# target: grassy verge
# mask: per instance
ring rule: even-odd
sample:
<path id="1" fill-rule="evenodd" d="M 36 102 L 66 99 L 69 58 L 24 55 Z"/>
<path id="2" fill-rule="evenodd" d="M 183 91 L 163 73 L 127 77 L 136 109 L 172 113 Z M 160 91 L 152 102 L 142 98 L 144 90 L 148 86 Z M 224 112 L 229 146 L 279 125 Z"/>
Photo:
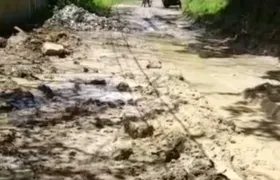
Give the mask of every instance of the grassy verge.
<path id="1" fill-rule="evenodd" d="M 183 2 L 184 12 L 200 20 L 200 22 L 207 21 L 217 25 L 224 28 L 231 29 L 249 30 L 255 31 L 257 27 L 257 29 L 270 29 L 274 27 L 280 25 L 280 0 L 268 0 L 270 1 L 262 0 L 182 0 Z"/>
<path id="2" fill-rule="evenodd" d="M 279 49 L 280 39 L 280 0 L 182 0 L 183 4 L 184 12 L 195 19 L 197 24 L 198 23 L 205 26 L 207 30 L 205 36 L 211 34 L 215 34 L 217 38 L 224 37 L 238 37 L 228 43 L 233 48 L 235 52 L 241 51 L 242 52 L 246 52 L 263 55 L 263 53 L 280 57 Z"/>
<path id="3" fill-rule="evenodd" d="M 185 13 L 187 13 L 196 17 L 213 14 L 217 14 L 218 13 L 227 6 L 228 2 L 228 0 L 183 0 L 183 6 Z"/>

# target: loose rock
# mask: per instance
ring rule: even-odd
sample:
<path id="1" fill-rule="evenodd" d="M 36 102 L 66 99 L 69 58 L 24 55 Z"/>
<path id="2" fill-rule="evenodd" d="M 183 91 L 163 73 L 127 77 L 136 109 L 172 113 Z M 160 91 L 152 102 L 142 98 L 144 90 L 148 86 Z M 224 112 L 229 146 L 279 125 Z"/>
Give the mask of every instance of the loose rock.
<path id="1" fill-rule="evenodd" d="M 205 179 L 207 180 L 229 180 L 229 178 L 223 174 L 213 174 L 215 175 L 210 175 L 210 176 Z"/>
<path id="2" fill-rule="evenodd" d="M 86 84 L 97 85 L 106 85 L 107 83 L 105 79 L 95 79 L 90 81 Z"/>
<path id="3" fill-rule="evenodd" d="M 107 103 L 110 108 L 116 108 L 122 106 L 126 105 L 125 104 L 125 102 L 123 100 L 119 99 L 118 100 L 112 101 L 110 101 Z"/>
<path id="4" fill-rule="evenodd" d="M 183 75 L 179 75 L 178 78 L 180 81 L 185 81 L 185 79 Z"/>
<path id="5" fill-rule="evenodd" d="M 121 160 L 125 160 L 129 159 L 129 157 L 133 154 L 133 150 L 129 148 L 125 149 L 121 149 L 115 152 L 113 156 L 115 160 L 119 161 Z"/>
<path id="6" fill-rule="evenodd" d="M 61 57 L 66 55 L 67 53 L 67 52 L 63 46 L 63 45 L 58 44 L 49 42 L 45 42 L 42 47 L 42 52 L 44 55 L 51 56 L 59 56 Z"/>
<path id="7" fill-rule="evenodd" d="M 80 62 L 75 60 L 75 61 L 72 62 L 76 65 L 79 65 L 80 63 Z"/>
<path id="8" fill-rule="evenodd" d="M 116 88 L 120 91 L 122 92 L 126 92 L 130 91 L 130 88 L 128 84 L 124 82 L 120 82 L 117 86 Z"/>
<path id="9" fill-rule="evenodd" d="M 177 159 L 180 158 L 180 154 L 178 150 L 176 149 L 171 149 L 173 150 L 166 151 L 165 154 L 165 162 L 169 162 L 173 159 Z"/>
<path id="10" fill-rule="evenodd" d="M 83 71 L 84 73 L 88 73 L 89 71 L 89 69 L 85 67 L 84 66 Z"/>
<path id="11" fill-rule="evenodd" d="M 16 132 L 12 130 L 5 130 L 3 131 L 2 129 L 0 136 L 0 141 L 1 145 L 4 145 L 6 143 L 12 143 L 15 139 Z"/>
<path id="12" fill-rule="evenodd" d="M 44 84 L 42 84 L 38 86 L 38 89 L 44 93 L 47 98 L 52 98 L 56 95 L 55 94 L 50 87 Z"/>
<path id="13" fill-rule="evenodd" d="M 190 174 L 182 167 L 174 167 L 176 168 L 171 168 L 166 172 L 162 174 L 162 176 L 161 180 L 193 180 L 197 179 Z"/>
<path id="14" fill-rule="evenodd" d="M 130 121 L 126 121 L 125 123 L 124 121 L 124 126 L 125 132 L 129 134 L 132 138 L 136 139 L 137 138 L 143 138 L 148 137 L 153 135 L 154 131 L 154 127 L 150 125 L 146 122 L 142 121 L 136 122 Z"/>
<path id="15" fill-rule="evenodd" d="M 148 69 L 161 69 L 162 67 L 162 63 L 159 61 L 152 61 L 154 62 L 149 62 L 146 67 Z"/>
<path id="16" fill-rule="evenodd" d="M 134 79 L 135 79 L 135 75 L 132 73 L 125 73 L 124 76 L 125 78 Z"/>

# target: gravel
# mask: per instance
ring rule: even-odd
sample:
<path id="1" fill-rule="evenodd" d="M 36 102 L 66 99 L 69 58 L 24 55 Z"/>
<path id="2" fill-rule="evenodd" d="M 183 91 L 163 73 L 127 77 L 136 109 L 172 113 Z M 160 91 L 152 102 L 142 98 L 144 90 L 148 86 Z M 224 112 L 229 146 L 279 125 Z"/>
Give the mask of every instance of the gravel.
<path id="1" fill-rule="evenodd" d="M 144 30 L 142 29 L 144 28 L 137 24 L 132 24 L 127 21 L 119 19 L 119 18 L 115 16 L 107 18 L 105 17 L 97 16 L 97 15 L 86 10 L 73 4 L 69 5 L 68 5 L 54 13 L 53 17 L 46 21 L 45 26 L 61 26 L 72 29 L 73 30 L 88 31 L 93 30 L 111 30 L 115 31 L 132 32 L 139 31 Z"/>

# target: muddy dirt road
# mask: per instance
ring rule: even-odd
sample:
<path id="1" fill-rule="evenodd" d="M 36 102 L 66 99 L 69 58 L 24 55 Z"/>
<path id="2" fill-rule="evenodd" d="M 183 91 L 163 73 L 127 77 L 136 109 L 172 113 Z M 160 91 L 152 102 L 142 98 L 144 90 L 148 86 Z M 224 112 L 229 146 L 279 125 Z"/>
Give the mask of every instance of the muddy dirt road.
<path id="1" fill-rule="evenodd" d="M 244 90 L 268 81 L 277 85 L 277 80 L 263 76 L 269 71 L 275 74 L 278 64 L 277 60 L 270 57 L 234 56 L 227 58 L 203 58 L 196 54 L 186 51 L 187 44 L 198 43 L 197 38 L 204 31 L 192 27 L 189 21 L 182 17 L 177 9 L 163 9 L 160 1 L 154 0 L 152 8 L 143 8 L 136 4 L 119 5 L 114 8 L 114 16 L 108 19 L 96 17 L 74 7 L 69 7 L 66 13 L 57 14 L 43 27 L 28 33 L 21 32 L 9 38 L 5 47 L 0 48 L 0 69 L 1 92 L 0 117 L 1 126 L 0 141 L 0 179 L 39 179 L 48 180 L 65 179 L 90 180 L 151 179 L 168 180 L 172 179 L 181 180 L 278 180 L 280 172 L 280 155 L 277 150 L 280 146 L 279 138 L 278 109 L 277 102 L 265 97 L 259 98 L 262 93 L 258 93 L 248 101 L 242 97 Z M 63 23 L 58 27 L 48 25 L 56 22 Z M 260 89 L 274 89 L 263 85 Z M 254 91 L 247 91 L 251 98 Z"/>
<path id="2" fill-rule="evenodd" d="M 135 10 L 136 16 L 144 19 L 148 27 L 146 31 L 153 32 L 164 32 L 174 37 L 177 40 L 165 40 L 153 39 L 147 40 L 153 43 L 153 47 L 158 50 L 153 54 L 158 54 L 158 58 L 167 66 L 178 69 L 185 78 L 191 88 L 196 89 L 202 96 L 206 98 L 209 105 L 212 108 L 228 123 L 233 123 L 236 127 L 236 134 L 231 134 L 229 142 L 224 142 L 223 147 L 227 150 L 223 154 L 231 158 L 231 168 L 244 179 L 279 179 L 280 169 L 279 165 L 280 159 L 277 150 L 280 146 L 279 139 L 280 130 L 279 132 L 278 100 L 274 97 L 253 98 L 249 100 L 245 100 L 243 96 L 248 88 L 261 87 L 263 83 L 270 83 L 276 85 L 271 87 L 263 88 L 269 92 L 277 90 L 278 80 L 279 64 L 278 59 L 271 57 L 244 55 L 232 55 L 231 57 L 205 58 L 199 54 L 193 53 L 185 46 L 180 46 L 183 44 L 198 44 L 202 42 L 196 41 L 204 31 L 200 29 L 191 29 L 188 23 L 177 11 L 171 10 L 164 10 L 158 0 L 153 9 Z M 278 97 L 274 92 L 274 96 Z M 225 48 L 221 46 L 220 49 Z"/>

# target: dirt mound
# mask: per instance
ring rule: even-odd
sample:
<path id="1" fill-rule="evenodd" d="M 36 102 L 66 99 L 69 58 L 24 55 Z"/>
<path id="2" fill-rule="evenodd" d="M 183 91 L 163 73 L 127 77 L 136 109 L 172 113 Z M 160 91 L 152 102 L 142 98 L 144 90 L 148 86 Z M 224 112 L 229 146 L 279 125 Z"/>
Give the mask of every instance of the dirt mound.
<path id="1" fill-rule="evenodd" d="M 45 26 L 61 26 L 75 30 L 89 31 L 90 30 L 103 30 L 122 31 L 126 32 L 141 31 L 143 28 L 139 26 L 128 26 L 129 22 L 121 19 L 122 18 L 109 17 L 109 18 L 98 16 L 95 14 L 91 13 L 84 9 L 80 7 L 78 7 L 73 4 L 66 6 L 62 9 L 54 13 L 53 17 L 46 21 Z"/>

